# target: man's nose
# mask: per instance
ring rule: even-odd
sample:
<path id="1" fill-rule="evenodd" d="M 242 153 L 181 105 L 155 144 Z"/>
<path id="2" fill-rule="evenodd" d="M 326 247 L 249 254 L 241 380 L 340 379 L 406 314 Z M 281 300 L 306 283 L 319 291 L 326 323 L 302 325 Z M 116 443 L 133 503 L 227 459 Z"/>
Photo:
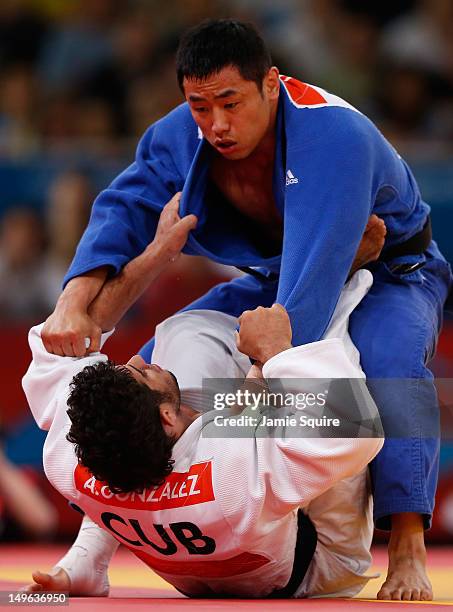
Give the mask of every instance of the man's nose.
<path id="1" fill-rule="evenodd" d="M 139 355 L 134 355 L 127 363 L 127 365 L 130 365 L 135 367 L 138 369 L 142 369 L 146 364 L 146 363 L 143 358 Z"/>
<path id="2" fill-rule="evenodd" d="M 213 116 L 212 131 L 218 136 L 223 135 L 224 133 L 229 131 L 229 123 L 227 118 L 225 114 L 221 111 L 214 111 Z"/>

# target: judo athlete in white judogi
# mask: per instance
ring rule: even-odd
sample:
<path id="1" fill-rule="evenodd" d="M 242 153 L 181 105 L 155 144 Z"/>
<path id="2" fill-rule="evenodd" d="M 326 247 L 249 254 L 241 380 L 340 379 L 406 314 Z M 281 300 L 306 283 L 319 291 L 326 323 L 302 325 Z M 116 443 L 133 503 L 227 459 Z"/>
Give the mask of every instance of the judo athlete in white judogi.
<path id="1" fill-rule="evenodd" d="M 236 344 L 237 319 L 219 312 L 193 311 L 176 315 L 158 326 L 153 359 L 157 367 L 148 366 L 136 355 L 124 366 L 137 381 L 146 376 L 165 378 L 169 369 L 178 379 L 185 422 L 174 420 L 175 443 L 172 449 L 173 469 L 160 486 L 114 494 L 106 483 L 96 479 L 77 458 L 74 445 L 65 438 L 71 427 L 67 404 L 72 378 L 87 367 L 108 359 L 100 352 L 81 358 L 62 357 L 46 352 L 40 336 L 42 325 L 32 328 L 29 338 L 33 361 L 22 383 L 37 424 L 49 432 L 44 447 L 44 466 L 48 479 L 66 498 L 86 514 L 77 540 L 66 556 L 55 565 L 65 571 L 71 595 L 108 595 L 107 566 L 119 542 L 124 544 L 146 564 L 184 594 L 195 597 L 275 597 L 352 596 L 370 579 L 365 574 L 372 562 L 369 550 L 372 536 L 371 499 L 367 483 L 367 465 L 382 447 L 383 438 L 315 438 L 289 437 L 285 425 L 273 437 L 222 438 L 215 424 L 219 412 L 197 413 L 203 398 L 200 392 L 202 378 L 245 377 L 250 370 L 250 357 L 261 357 L 263 378 L 338 379 L 364 379 L 357 352 L 347 333 L 348 317 L 372 284 L 371 273 L 362 269 L 345 285 L 324 340 L 302 346 L 290 348 L 291 329 L 286 312 L 280 305 L 244 314 Z M 378 414 L 364 383 L 360 388 L 363 402 L 371 407 L 373 418 Z M 28 589 L 55 588 L 55 582 L 39 579 Z M 167 412 L 160 406 L 163 422 Z"/>
<path id="2" fill-rule="evenodd" d="M 108 358 L 100 353 L 79 359 L 50 355 L 43 349 L 39 326 L 32 329 L 29 337 L 34 360 L 23 382 L 36 422 L 49 432 L 44 451 L 44 464 L 49 481 L 68 499 L 86 513 L 79 541 L 57 565 L 69 574 L 74 592 L 84 594 L 106 594 L 106 564 L 120 541 L 165 579 L 187 595 L 202 596 L 221 594 L 249 597 L 266 597 L 286 586 L 293 570 L 298 528 L 298 510 L 303 507 L 317 529 L 318 545 L 304 578 L 291 595 L 298 596 L 329 595 L 353 596 L 368 581 L 364 574 L 369 567 L 372 524 L 365 467 L 382 446 L 382 439 L 285 438 L 284 427 L 279 438 L 213 438 L 215 411 L 195 419 L 173 446 L 174 469 L 155 493 L 113 495 L 103 483 L 97 482 L 77 460 L 73 445 L 65 439 L 70 426 L 66 402 L 70 380 L 86 365 Z M 237 349 L 235 339 L 236 319 L 218 312 L 194 311 L 173 316 L 157 328 L 154 360 L 161 367 L 173 371 L 180 384 L 182 404 L 198 406 L 202 377 L 245 377 L 251 361 Z M 363 378 L 355 351 L 346 332 L 349 313 L 370 286 L 370 273 L 362 269 L 345 288 L 325 340 L 284 351 L 264 363 L 263 376 L 273 378 Z M 184 524 L 186 531 L 181 543 L 169 526 Z M 91 565 L 84 550 L 93 548 Z M 195 552 L 186 546 L 193 541 Z"/>

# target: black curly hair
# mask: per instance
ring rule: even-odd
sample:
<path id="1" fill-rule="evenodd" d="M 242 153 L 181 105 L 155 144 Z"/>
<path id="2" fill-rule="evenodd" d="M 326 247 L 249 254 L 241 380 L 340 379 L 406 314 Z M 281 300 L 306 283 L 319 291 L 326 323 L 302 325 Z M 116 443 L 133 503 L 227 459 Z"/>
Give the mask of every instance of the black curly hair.
<path id="1" fill-rule="evenodd" d="M 152 390 L 146 384 L 136 381 L 128 369 L 116 366 L 113 361 L 103 361 L 87 366 L 72 379 L 70 386 L 70 394 L 67 401 L 69 408 L 67 412 L 71 421 L 71 427 L 66 439 L 74 444 L 77 458 L 98 480 L 106 482 L 112 492 L 117 493 L 136 491 L 141 492 L 146 488 L 160 485 L 171 472 L 173 467 L 171 456 L 175 439 L 166 434 L 161 423 L 159 407 L 164 402 L 175 404 L 175 399 L 167 394 Z"/>

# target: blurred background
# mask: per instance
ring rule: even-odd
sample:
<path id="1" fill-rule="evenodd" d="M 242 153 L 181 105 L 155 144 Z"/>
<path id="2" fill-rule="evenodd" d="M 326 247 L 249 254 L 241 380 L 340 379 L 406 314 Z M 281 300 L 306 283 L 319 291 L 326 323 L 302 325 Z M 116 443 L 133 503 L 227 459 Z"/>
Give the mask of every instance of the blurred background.
<path id="1" fill-rule="evenodd" d="M 175 79 L 174 54 L 181 32 L 206 17 L 232 16 L 253 21 L 264 34 L 280 72 L 323 87 L 344 98 L 373 119 L 414 170 L 425 200 L 431 205 L 434 235 L 448 259 L 453 263 L 453 2 L 449 0 L 396 0 L 391 3 L 369 0 L 194 0 L 64 0 L 0 0 L 0 280 L 0 539 L 4 541 L 69 539 L 77 529 L 81 519 L 51 487 L 43 475 L 41 457 L 44 434 L 32 423 L 19 382 L 30 361 L 26 335 L 30 326 L 42 321 L 53 309 L 63 277 L 88 218 L 93 196 L 133 159 L 137 140 L 149 124 L 183 101 Z M 109 344 L 109 354 L 118 361 L 129 357 L 153 333 L 154 325 L 220 281 L 230 278 L 232 272 L 199 258 L 182 257 L 172 271 L 158 279 L 127 317 Z M 453 543 L 453 441 L 446 436 L 442 443 L 441 472 L 434 525 L 428 536 L 438 543 Z M 437 376 L 447 378 L 453 373 L 453 320 L 447 317 L 433 367 Z M 441 396 L 443 420 L 451 419 L 453 399 Z"/>

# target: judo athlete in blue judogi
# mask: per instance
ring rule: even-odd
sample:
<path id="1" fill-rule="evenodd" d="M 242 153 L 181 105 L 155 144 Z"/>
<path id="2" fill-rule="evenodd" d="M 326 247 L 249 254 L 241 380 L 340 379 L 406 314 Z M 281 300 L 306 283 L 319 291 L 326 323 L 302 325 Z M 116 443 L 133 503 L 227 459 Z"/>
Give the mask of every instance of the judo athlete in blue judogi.
<path id="1" fill-rule="evenodd" d="M 65 279 L 67 296 L 74 284 L 70 280 L 107 265 L 110 274 L 116 274 L 152 241 L 163 205 L 177 192 L 181 190 L 180 215 L 195 214 L 199 220 L 183 251 L 188 255 L 204 255 L 214 261 L 248 270 L 244 276 L 217 286 L 185 309 L 211 309 L 238 316 L 245 310 L 278 302 L 286 307 L 292 321 L 294 345 L 315 342 L 323 337 L 371 213 L 383 218 L 388 232 L 381 258 L 369 266 L 374 276 L 374 286 L 350 319 L 350 333 L 361 354 L 363 367 L 373 387 L 388 439 L 371 466 L 376 526 L 393 530 L 388 577 L 379 598 L 429 599 L 432 595 L 424 567 L 423 525 L 415 540 L 409 538 L 411 513 L 421 516 L 425 529 L 431 523 L 438 470 L 438 411 L 432 375 L 425 365 L 433 353 L 441 323 L 443 305 L 451 282 L 451 269 L 430 237 L 429 206 L 422 200 L 411 170 L 371 121 L 345 101 L 321 89 L 281 75 L 269 64 L 258 80 L 247 72 L 249 27 L 234 21 L 222 21 L 200 26 L 182 42 L 178 55 L 178 75 L 187 101 L 150 127 L 139 143 L 135 162 L 114 180 L 96 199 L 90 220 Z M 43 335 L 51 349 L 56 337 L 59 304 Z M 397 393 L 380 379 L 414 379 L 414 384 L 400 384 Z M 142 350 L 142 356 L 150 361 L 153 345 L 151 340 Z M 270 112 L 250 107 L 253 96 Z M 198 61 L 193 44 L 204 59 Z M 257 133 L 262 140 L 253 143 Z"/>

